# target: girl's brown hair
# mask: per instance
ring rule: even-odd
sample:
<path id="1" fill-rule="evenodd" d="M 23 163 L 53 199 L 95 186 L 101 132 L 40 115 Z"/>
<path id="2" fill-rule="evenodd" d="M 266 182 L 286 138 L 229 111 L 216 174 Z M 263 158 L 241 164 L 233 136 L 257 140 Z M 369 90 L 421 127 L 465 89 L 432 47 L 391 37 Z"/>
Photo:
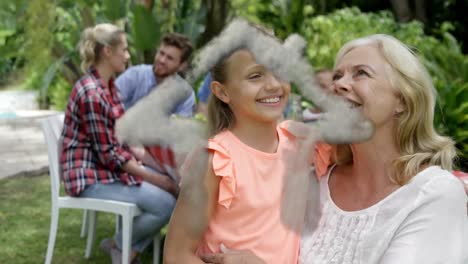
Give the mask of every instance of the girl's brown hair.
<path id="1" fill-rule="evenodd" d="M 231 127 L 235 121 L 235 117 L 232 111 L 228 105 L 211 93 L 211 94 L 208 100 L 208 123 L 209 135 L 212 136 L 220 132 L 224 129 Z M 224 57 L 226 58 L 221 59 L 219 63 L 214 66 L 211 71 L 212 81 L 216 81 L 224 84 L 227 80 L 227 69 L 228 63 L 227 61 L 229 57 Z"/>
<path id="2" fill-rule="evenodd" d="M 228 105 L 211 93 L 211 94 L 208 100 L 208 108 L 207 106 L 208 118 L 207 116 L 208 122 L 209 136 L 213 136 L 225 129 L 229 128 L 233 125 L 235 121 L 235 117 L 232 111 Z M 228 78 L 227 68 L 228 66 L 228 60 L 232 54 L 240 50 L 245 49 L 245 47 L 241 47 L 228 54 L 221 58 L 217 64 L 213 67 L 211 71 L 212 81 L 216 81 L 225 84 Z M 260 34 L 263 34 L 270 37 L 275 38 L 273 30 L 263 26 L 252 23 L 248 24 L 256 28 Z"/>

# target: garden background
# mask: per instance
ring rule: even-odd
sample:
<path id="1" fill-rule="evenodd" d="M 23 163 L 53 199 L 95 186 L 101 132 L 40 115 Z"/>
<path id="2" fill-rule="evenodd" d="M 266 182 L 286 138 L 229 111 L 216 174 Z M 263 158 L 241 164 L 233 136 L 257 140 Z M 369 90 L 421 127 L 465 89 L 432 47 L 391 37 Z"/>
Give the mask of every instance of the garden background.
<path id="1" fill-rule="evenodd" d="M 459 158 L 457 162 L 458 169 L 468 171 L 468 44 L 468 15 L 468 0 L 404 0 L 344 0 L 185 0 L 17 0 L 0 2 L 0 89 L 25 89 L 37 91 L 40 108 L 63 110 L 73 84 L 81 74 L 79 67 L 80 63 L 76 45 L 83 29 L 96 23 L 111 22 L 123 27 L 128 35 L 132 64 L 151 63 L 161 35 L 167 32 L 179 32 L 188 36 L 198 49 L 204 45 L 224 27 L 233 17 L 242 17 L 273 29 L 278 37 L 282 39 L 292 33 L 300 33 L 307 41 L 306 55 L 315 70 L 333 67 L 333 60 L 339 48 L 348 40 L 375 33 L 391 34 L 411 46 L 429 70 L 439 95 L 436 111 L 436 126 L 440 133 L 452 137 L 456 142 Z M 42 263 L 45 254 L 49 224 L 50 200 L 47 174 L 33 179 L 23 177 L 0 180 L 0 263 Z M 81 219 L 80 211 L 61 214 L 56 250 L 54 255 L 55 263 L 107 263 L 106 256 L 94 249 L 92 259 L 84 261 L 83 254 L 85 241 L 78 238 Z M 113 232 L 110 225 L 99 225 L 98 230 L 98 239 Z M 100 222 L 114 220 L 110 218 L 102 218 Z"/>

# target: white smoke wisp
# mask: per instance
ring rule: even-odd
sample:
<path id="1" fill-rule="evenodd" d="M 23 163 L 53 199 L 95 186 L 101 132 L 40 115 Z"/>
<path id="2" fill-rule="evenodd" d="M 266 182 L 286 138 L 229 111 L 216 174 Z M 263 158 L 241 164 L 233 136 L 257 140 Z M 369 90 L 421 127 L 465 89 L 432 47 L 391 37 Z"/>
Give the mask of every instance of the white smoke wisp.
<path id="1" fill-rule="evenodd" d="M 210 70 L 221 61 L 239 49 L 247 49 L 253 54 L 257 62 L 267 67 L 280 79 L 296 84 L 302 95 L 324 111 L 323 118 L 315 125 L 304 135 L 303 145 L 297 155 L 287 158 L 288 168 L 283 191 L 284 195 L 281 215 L 283 222 L 294 230 L 300 230 L 300 223 L 305 218 L 312 222 L 317 219 L 318 185 L 313 172 L 311 173 L 307 163 L 313 144 L 320 140 L 324 140 L 329 143 L 352 143 L 368 139 L 373 134 L 373 125 L 341 98 L 328 94 L 316 84 L 312 67 L 302 55 L 305 41 L 298 35 L 292 36 L 283 43 L 242 20 L 236 19 L 227 26 L 220 35 L 203 48 L 195 60 L 196 66 L 188 75 L 188 79 L 191 83 Z M 170 111 L 191 93 L 190 85 L 176 78 L 168 78 L 158 88 L 128 111 L 117 123 L 117 134 L 120 139 L 130 144 L 150 144 L 171 145 L 176 155 L 189 153 L 193 149 L 202 148 L 207 145 L 206 127 L 196 121 L 170 118 Z M 191 197 L 193 205 L 202 208 L 207 195 L 200 184 L 188 184 L 202 182 L 206 174 L 207 154 L 195 156 L 188 174 L 182 176 L 182 185 L 186 187 L 185 193 Z M 206 218 L 197 226 L 204 226 Z"/>
<path id="2" fill-rule="evenodd" d="M 292 35 L 282 44 L 276 39 L 262 32 L 257 28 L 242 20 L 236 19 L 227 26 L 220 35 L 203 48 L 196 59 L 197 64 L 190 76 L 193 80 L 210 70 L 221 60 L 237 50 L 245 48 L 253 54 L 257 62 L 268 67 L 277 76 L 282 80 L 296 84 L 302 95 L 311 101 L 325 112 L 324 117 L 319 123 L 319 132 L 328 143 L 352 143 L 366 140 L 373 134 L 373 126 L 356 110 L 342 100 L 327 93 L 317 85 L 312 68 L 302 53 L 306 43 L 303 38 L 296 34 Z"/>
<path id="3" fill-rule="evenodd" d="M 262 32 L 257 28 L 242 20 L 236 19 L 227 26 L 220 35 L 203 48 L 197 58 L 197 65 L 188 76 L 192 81 L 208 71 L 220 61 L 236 51 L 243 48 L 247 49 L 252 53 L 259 64 L 265 65 L 283 80 L 295 83 L 304 97 L 310 100 L 325 112 L 319 123 L 319 132 L 328 143 L 348 143 L 365 140 L 372 135 L 373 127 L 359 112 L 353 109 L 344 101 L 326 93 L 316 84 L 312 68 L 305 58 L 301 55 L 305 41 L 298 35 L 293 35 L 283 44 L 276 39 Z M 200 128 L 199 124 L 190 120 L 174 120 L 167 117 L 169 113 L 176 104 L 188 96 L 191 88 L 185 81 L 177 77 L 171 77 L 162 83 L 161 86 L 128 111 L 118 122 L 117 130 L 119 137 L 128 143 L 155 144 L 175 142 L 174 148 L 187 150 L 193 147 L 192 143 L 200 144 L 198 139 L 203 138 L 204 128 Z M 176 82 L 177 78 L 181 81 Z"/>
<path id="4" fill-rule="evenodd" d="M 120 141 L 133 145 L 171 145 L 175 154 L 181 153 L 185 154 L 189 152 L 196 146 L 205 146 L 207 141 L 206 128 L 202 123 L 192 119 L 176 118 L 170 116 L 174 106 L 185 100 L 191 93 L 192 89 L 187 82 L 177 75 L 175 75 L 165 79 L 158 87 L 147 96 L 139 101 L 136 105 L 128 110 L 116 123 L 116 134 Z"/>
<path id="5" fill-rule="evenodd" d="M 283 194 L 281 204 L 281 220 L 287 227 L 299 233 L 303 230 L 303 226 L 315 226 L 314 221 L 320 217 L 319 202 L 319 187 L 314 169 L 310 165 L 311 154 L 313 156 L 314 146 L 317 141 L 321 140 L 321 136 L 317 131 L 317 127 L 312 127 L 300 122 L 290 122 L 287 130 L 300 139 L 296 149 L 283 152 L 281 156 L 285 159 L 286 173 L 284 177 Z M 307 220 L 306 224 L 303 220 Z"/>
<path id="6" fill-rule="evenodd" d="M 298 54 L 302 55 L 304 52 L 307 45 L 307 43 L 302 36 L 301 36 L 297 34 L 291 34 L 291 35 L 287 37 L 284 41 L 283 45 L 286 49 L 294 51 Z"/>

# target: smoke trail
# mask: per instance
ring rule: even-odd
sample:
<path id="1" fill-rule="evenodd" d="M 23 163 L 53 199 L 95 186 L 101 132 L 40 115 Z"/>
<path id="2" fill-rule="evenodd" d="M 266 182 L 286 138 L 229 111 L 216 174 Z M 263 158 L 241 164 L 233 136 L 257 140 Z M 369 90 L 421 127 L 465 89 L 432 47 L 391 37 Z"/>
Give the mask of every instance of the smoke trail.
<path id="1" fill-rule="evenodd" d="M 173 117 L 170 116 L 175 106 L 184 101 L 191 93 L 192 89 L 187 82 L 177 75 L 175 75 L 165 79 L 158 88 L 142 99 L 133 107 L 128 110 L 116 123 L 116 132 L 119 139 L 123 142 L 136 145 L 171 145 L 175 153 L 188 153 L 196 146 L 200 147 L 206 145 L 207 135 L 205 126 L 196 120 Z"/>
<path id="2" fill-rule="evenodd" d="M 266 66 L 280 79 L 296 84 L 302 95 L 324 110 L 323 117 L 314 126 L 306 126 L 298 130 L 307 131 L 303 135 L 302 146 L 296 153 L 292 153 L 286 158 L 289 170 L 285 176 L 281 216 L 283 222 L 294 230 L 299 231 L 304 217 L 309 221 L 305 224 L 312 225 L 318 216 L 318 185 L 307 161 L 314 143 L 319 140 L 324 140 L 330 143 L 348 143 L 366 140 L 373 134 L 373 126 L 356 110 L 343 100 L 327 93 L 316 84 L 312 67 L 302 55 L 305 41 L 298 35 L 291 36 L 283 44 L 278 40 L 262 32 L 257 28 L 241 20 L 234 20 L 225 28 L 221 34 L 200 51 L 195 67 L 188 75 L 188 81 L 192 82 L 207 72 L 220 61 L 240 49 L 247 49 L 252 53 L 258 63 Z M 127 112 L 117 123 L 117 134 L 122 141 L 132 144 L 168 144 L 172 146 L 176 155 L 186 154 L 191 150 L 206 146 L 207 142 L 205 126 L 195 121 L 183 119 L 170 118 L 170 113 L 174 106 L 186 98 L 190 92 L 190 86 L 180 78 L 173 77 L 167 79 L 147 97 L 143 99 Z M 186 160 L 188 169 L 182 178 L 183 193 L 189 196 L 194 208 L 203 208 L 206 204 L 206 191 L 201 183 L 206 175 L 206 165 L 209 157 L 204 151 L 202 155 L 194 155 Z M 198 224 L 192 226 L 190 234 L 198 234 L 207 223 L 207 218 L 193 220 Z"/>
<path id="3" fill-rule="evenodd" d="M 361 115 L 361 113 L 354 109 L 345 101 L 320 89 L 315 80 L 312 67 L 302 55 L 305 41 L 297 34 L 292 35 L 282 44 L 277 39 L 265 34 L 255 27 L 242 20 L 236 19 L 227 26 L 220 35 L 203 48 L 196 59 L 197 65 L 190 75 L 190 79 L 195 79 L 210 70 L 217 62 L 231 54 L 235 51 L 244 48 L 249 50 L 254 56 L 258 63 L 266 66 L 276 74 L 282 80 L 296 84 L 302 95 L 311 101 L 325 112 L 319 123 L 319 132 L 328 143 L 349 143 L 367 140 L 373 134 L 373 125 Z"/>

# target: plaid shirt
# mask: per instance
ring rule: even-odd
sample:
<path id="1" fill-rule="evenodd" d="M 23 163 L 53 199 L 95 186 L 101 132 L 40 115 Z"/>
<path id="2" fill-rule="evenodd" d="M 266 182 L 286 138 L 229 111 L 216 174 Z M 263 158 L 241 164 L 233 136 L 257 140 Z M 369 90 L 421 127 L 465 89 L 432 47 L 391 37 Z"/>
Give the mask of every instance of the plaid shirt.
<path id="1" fill-rule="evenodd" d="M 154 163 L 152 168 L 161 174 L 171 177 L 174 181 L 179 182 L 180 176 L 178 171 L 174 153 L 173 152 L 171 146 L 154 145 L 149 146 L 145 146 L 146 153 L 147 151 L 153 159 Z"/>
<path id="2" fill-rule="evenodd" d="M 78 196 L 87 187 L 97 182 L 105 184 L 120 181 L 126 185 L 139 185 L 142 181 L 141 177 L 130 175 L 122 170 L 122 166 L 133 157 L 128 147 L 119 143 L 116 138 L 114 129 L 115 121 L 123 114 L 124 110 L 117 90 L 113 84 L 113 79 L 109 81 L 108 89 L 106 89 L 96 69 L 91 67 L 85 75 L 73 87 L 67 106 L 62 134 L 61 166 L 66 192 L 72 196 Z"/>

